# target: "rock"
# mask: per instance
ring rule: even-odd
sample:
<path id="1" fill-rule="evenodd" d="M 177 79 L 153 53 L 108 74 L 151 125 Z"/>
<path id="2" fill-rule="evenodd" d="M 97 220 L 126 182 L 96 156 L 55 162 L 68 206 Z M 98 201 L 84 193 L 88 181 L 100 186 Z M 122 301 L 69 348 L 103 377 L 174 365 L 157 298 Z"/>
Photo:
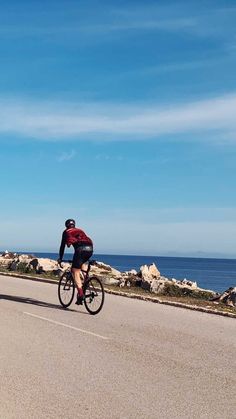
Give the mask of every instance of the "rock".
<path id="1" fill-rule="evenodd" d="M 159 279 L 153 279 L 153 280 L 150 285 L 150 291 L 156 294 L 163 294 L 165 289 L 165 285 L 169 280 L 166 278 L 161 276 Z"/>
<path id="2" fill-rule="evenodd" d="M 13 262 L 14 258 L 13 254 L 11 258 L 7 253 L 6 257 L 4 254 L 0 256 L 0 266 L 1 266 L 6 269 L 8 269 L 12 262 Z"/>
<path id="3" fill-rule="evenodd" d="M 133 277 L 129 277 L 125 274 L 122 274 L 122 276 L 119 280 L 119 287 L 126 287 L 124 286 L 130 287 L 131 285 L 135 285 L 136 276 L 133 282 Z"/>
<path id="4" fill-rule="evenodd" d="M 140 276 L 142 280 L 141 283 L 141 287 L 146 290 L 151 290 L 152 283 L 153 281 L 158 279 L 161 276 L 159 271 L 154 263 L 149 266 L 148 265 L 144 265 L 140 267 L 140 271 L 138 274 L 138 276 Z"/>
<path id="5" fill-rule="evenodd" d="M 12 271 L 16 271 L 28 273 L 29 272 L 35 272 L 39 274 L 47 272 L 56 272 L 59 268 L 57 262 L 53 260 L 44 258 L 35 258 L 34 256 L 26 254 L 17 255 L 12 253 L 8 252 L 0 257 L 0 266 L 1 266 Z M 64 264 L 64 271 L 70 264 Z"/>
<path id="6" fill-rule="evenodd" d="M 26 254 L 22 254 L 18 256 L 17 257 L 19 261 L 20 262 L 24 262 L 28 263 L 32 260 L 33 256 L 31 255 Z"/>
<path id="7" fill-rule="evenodd" d="M 12 259 L 17 255 L 14 253 L 10 252 L 9 253 L 7 249 L 1 256 L 7 259 Z"/>
<path id="8" fill-rule="evenodd" d="M 106 285 L 118 285 L 120 284 L 120 280 L 122 276 L 121 272 L 113 268 L 109 265 L 107 265 L 101 262 L 96 261 L 91 267 L 90 273 L 95 276 L 99 278 Z"/>
<path id="9" fill-rule="evenodd" d="M 18 260 L 14 260 L 9 264 L 8 269 L 11 271 L 16 271 L 17 270 Z"/>
<path id="10" fill-rule="evenodd" d="M 180 284 L 184 285 L 182 286 L 186 286 L 186 285 L 194 289 L 195 289 L 199 288 L 197 287 L 197 283 L 195 282 L 190 281 L 186 279 L 184 279 L 180 281 Z M 178 281 L 177 282 L 178 284 Z"/>
<path id="11" fill-rule="evenodd" d="M 160 273 L 155 264 L 154 263 L 149 266 L 148 265 L 144 265 L 140 267 L 140 272 L 139 274 L 144 281 L 150 282 L 154 279 L 156 279 L 160 277 Z"/>
<path id="12" fill-rule="evenodd" d="M 216 294 L 210 299 L 213 301 L 217 302 L 221 302 L 227 305 L 227 306 L 236 307 L 236 287 L 231 287 L 229 288 L 221 294 Z"/>
<path id="13" fill-rule="evenodd" d="M 236 287 L 234 287 L 231 291 L 229 297 L 229 299 L 230 305 L 235 306 L 236 306 Z"/>
<path id="14" fill-rule="evenodd" d="M 37 258 L 33 258 L 29 263 L 29 265 L 32 269 L 32 270 L 36 271 L 38 266 L 38 260 Z"/>
<path id="15" fill-rule="evenodd" d="M 134 269 L 133 269 L 129 271 L 125 271 L 124 274 L 124 275 L 129 277 L 130 276 L 137 276 L 138 274 L 136 270 Z"/>
<path id="16" fill-rule="evenodd" d="M 40 270 L 42 272 L 51 272 L 58 269 L 58 265 L 57 261 L 46 258 L 38 258 L 38 264 L 36 270 L 38 271 Z M 64 269 L 64 266 L 63 267 Z"/>
<path id="17" fill-rule="evenodd" d="M 118 286 L 120 282 L 119 280 L 114 278 L 103 276 L 103 277 L 99 279 L 101 279 L 103 284 L 106 285 L 113 285 Z"/>

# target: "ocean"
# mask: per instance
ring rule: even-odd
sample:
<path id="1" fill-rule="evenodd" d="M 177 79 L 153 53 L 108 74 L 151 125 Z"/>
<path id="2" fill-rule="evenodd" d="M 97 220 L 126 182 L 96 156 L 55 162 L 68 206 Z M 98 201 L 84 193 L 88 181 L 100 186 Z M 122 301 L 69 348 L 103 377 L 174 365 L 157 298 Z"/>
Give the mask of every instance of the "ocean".
<path id="1" fill-rule="evenodd" d="M 231 286 L 236 286 L 236 259 L 196 258 L 185 257 L 141 256 L 115 255 L 94 254 L 92 258 L 105 263 L 121 271 L 127 271 L 133 269 L 138 270 L 141 265 L 155 263 L 162 275 L 180 280 L 185 278 L 192 281 L 196 281 L 199 287 L 220 292 L 224 291 Z M 44 257 L 54 259 L 58 258 L 58 253 L 41 253 L 33 252 L 34 255 L 38 257 Z M 65 258 L 69 259 L 73 256 L 66 253 Z"/>

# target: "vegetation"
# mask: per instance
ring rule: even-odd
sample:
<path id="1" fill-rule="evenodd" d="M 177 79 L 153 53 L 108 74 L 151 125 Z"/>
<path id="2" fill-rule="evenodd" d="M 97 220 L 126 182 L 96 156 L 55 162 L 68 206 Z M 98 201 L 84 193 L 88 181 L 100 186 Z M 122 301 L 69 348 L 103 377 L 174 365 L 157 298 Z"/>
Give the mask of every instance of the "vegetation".
<path id="1" fill-rule="evenodd" d="M 108 292 L 120 295 L 124 295 L 130 297 L 168 304 L 179 305 L 183 307 L 191 307 L 197 309 L 206 309 L 217 312 L 226 313 L 236 316 L 236 307 L 229 307 L 222 303 L 217 303 L 209 300 L 212 294 L 207 291 L 192 290 L 188 288 L 180 288 L 176 285 L 167 283 L 161 295 L 157 295 L 141 288 L 140 286 L 124 287 L 120 288 L 114 285 L 106 285 L 104 289 Z M 46 279 L 58 281 L 58 273 L 54 272 L 40 273 L 42 274 L 37 273 L 33 270 L 28 268 L 24 262 L 18 264 L 16 271 L 10 271 L 6 267 L 0 266 L 0 272 L 9 274 L 13 276 L 18 274 L 26 277 L 38 279 Z"/>
<path id="2" fill-rule="evenodd" d="M 209 300 L 209 296 L 213 295 L 206 292 L 200 292 L 200 298 L 197 292 L 192 295 L 183 294 L 181 295 L 175 295 L 165 294 L 157 295 L 150 292 L 139 287 L 128 287 L 118 288 L 117 286 L 111 285 L 104 288 L 108 292 L 129 296 L 134 298 L 138 298 L 155 302 L 159 302 L 165 304 L 169 304 L 178 305 L 184 307 L 199 309 L 205 309 L 210 310 L 215 312 L 228 313 L 236 317 L 236 307 L 229 307 L 222 303 L 217 303 Z"/>
<path id="3" fill-rule="evenodd" d="M 181 288 L 174 284 L 166 283 L 162 294 L 163 295 L 175 297 L 190 297 L 195 299 L 208 300 L 212 295 L 210 292 L 206 291 L 201 291 L 188 288 Z"/>
<path id="4" fill-rule="evenodd" d="M 19 262 L 16 267 L 16 271 L 18 272 L 25 273 L 29 273 L 30 271 L 28 264 L 25 262 Z"/>

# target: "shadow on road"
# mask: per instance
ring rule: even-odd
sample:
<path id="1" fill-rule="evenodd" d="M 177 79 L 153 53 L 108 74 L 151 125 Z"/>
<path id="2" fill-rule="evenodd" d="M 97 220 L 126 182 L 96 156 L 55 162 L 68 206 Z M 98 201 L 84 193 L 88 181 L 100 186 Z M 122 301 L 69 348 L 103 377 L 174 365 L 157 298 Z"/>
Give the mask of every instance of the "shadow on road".
<path id="1" fill-rule="evenodd" d="M 89 314 L 86 312 L 84 312 L 73 309 L 68 308 L 68 309 L 63 308 L 61 305 L 54 304 L 52 303 L 48 303 L 44 301 L 42 301 L 27 297 L 13 296 L 2 294 L 0 294 L 0 301 L 1 299 L 4 300 L 13 301 L 21 303 L 35 305 L 43 307 L 56 309 L 65 311 L 76 312 L 82 314 Z"/>

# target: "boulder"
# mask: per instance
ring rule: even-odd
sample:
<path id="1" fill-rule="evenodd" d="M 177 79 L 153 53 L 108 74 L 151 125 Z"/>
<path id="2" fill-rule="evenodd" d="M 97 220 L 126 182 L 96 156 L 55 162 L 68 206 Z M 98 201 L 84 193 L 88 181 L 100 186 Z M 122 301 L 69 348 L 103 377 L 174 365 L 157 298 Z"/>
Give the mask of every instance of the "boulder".
<path id="1" fill-rule="evenodd" d="M 161 275 L 155 264 L 154 263 L 149 266 L 148 265 L 144 265 L 140 267 L 140 271 L 139 276 L 145 281 L 150 282 L 154 279 L 156 279 L 160 277 Z"/>
<path id="2" fill-rule="evenodd" d="M 119 280 L 108 276 L 102 276 L 101 278 L 100 276 L 101 282 L 102 280 L 103 285 L 111 285 L 118 286 L 120 282 Z"/>
<path id="3" fill-rule="evenodd" d="M 170 282 L 170 280 L 164 277 L 160 276 L 161 277 L 157 279 L 153 279 L 153 280 L 150 285 L 150 291 L 156 294 L 163 294 L 165 289 L 165 286 L 168 281 Z"/>
<path id="4" fill-rule="evenodd" d="M 119 285 L 122 276 L 121 272 L 113 268 L 109 265 L 97 261 L 96 260 L 91 267 L 90 274 L 95 276 L 101 279 L 104 284 L 109 285 Z"/>
<path id="5" fill-rule="evenodd" d="M 51 272 L 57 269 L 58 269 L 58 265 L 57 261 L 51 259 L 45 258 L 38 258 L 38 264 L 35 271 L 40 270 L 44 272 Z M 66 264 L 63 264 L 63 268 L 64 270 L 64 265 Z"/>
<path id="6" fill-rule="evenodd" d="M 140 267 L 140 271 L 138 274 L 139 277 L 141 277 L 141 286 L 142 288 L 147 290 L 151 290 L 152 284 L 153 281 L 159 279 L 161 275 L 155 264 L 154 263 L 149 266 L 148 265 L 144 265 Z"/>
<path id="7" fill-rule="evenodd" d="M 7 255 L 9 254 L 5 255 L 4 254 L 0 256 L 0 266 L 1 266 L 6 269 L 8 269 L 12 262 L 13 262 L 14 258 L 15 258 L 13 254 L 9 255 Z"/>
<path id="8" fill-rule="evenodd" d="M 186 279 L 182 279 L 184 280 L 178 281 L 177 282 L 181 287 L 181 285 L 189 287 L 193 289 L 197 289 L 198 288 L 197 283 Z"/>
<path id="9" fill-rule="evenodd" d="M 139 275 L 138 274 L 138 272 L 134 269 L 133 269 L 129 271 L 125 271 L 123 275 L 130 277 L 131 275 L 131 277 Z"/>
<path id="10" fill-rule="evenodd" d="M 236 307 L 236 288 L 235 286 L 232 290 L 231 288 L 230 294 L 228 299 L 229 305 L 234 306 Z"/>
<path id="11" fill-rule="evenodd" d="M 236 307 L 236 287 L 231 287 L 229 288 L 221 294 L 215 294 L 212 298 L 211 300 L 216 302 L 220 303 L 220 302 L 225 304 L 228 306 L 232 307 Z"/>
<path id="12" fill-rule="evenodd" d="M 7 251 L 3 252 L 1 256 L 6 259 L 15 259 L 13 258 L 17 256 L 17 255 L 16 253 L 8 252 L 8 250 L 5 250 Z"/>
<path id="13" fill-rule="evenodd" d="M 18 260 L 19 259 L 13 259 L 9 265 L 8 264 L 8 269 L 11 271 L 15 271 L 17 270 Z"/>

